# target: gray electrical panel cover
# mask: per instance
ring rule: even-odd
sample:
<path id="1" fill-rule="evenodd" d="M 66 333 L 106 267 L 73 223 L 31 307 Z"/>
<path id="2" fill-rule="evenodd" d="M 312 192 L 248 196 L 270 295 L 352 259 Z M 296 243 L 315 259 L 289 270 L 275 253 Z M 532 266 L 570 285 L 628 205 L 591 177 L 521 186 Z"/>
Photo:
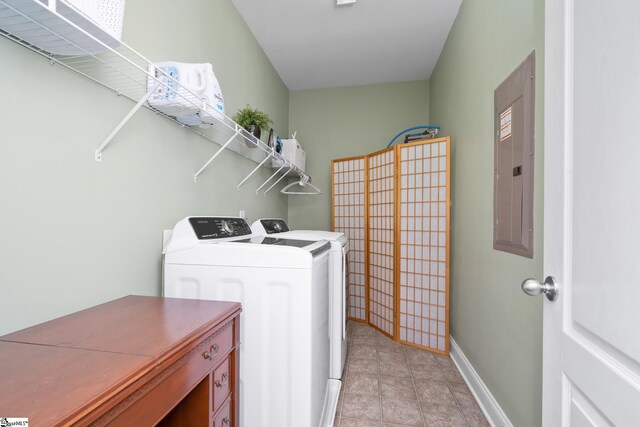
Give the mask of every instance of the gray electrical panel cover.
<path id="1" fill-rule="evenodd" d="M 494 122 L 495 128 L 494 151 L 494 238 L 493 245 L 494 249 L 533 258 L 533 198 L 534 130 L 535 66 L 535 51 L 533 51 L 494 92 Z"/>

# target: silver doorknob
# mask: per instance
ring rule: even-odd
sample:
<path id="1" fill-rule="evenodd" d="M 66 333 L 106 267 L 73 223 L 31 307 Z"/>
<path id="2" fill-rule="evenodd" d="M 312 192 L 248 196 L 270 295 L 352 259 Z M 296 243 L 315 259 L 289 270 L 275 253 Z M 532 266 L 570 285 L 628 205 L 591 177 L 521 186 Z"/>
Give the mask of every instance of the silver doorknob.
<path id="1" fill-rule="evenodd" d="M 535 279 L 530 278 L 523 281 L 521 286 L 523 291 L 527 294 L 531 296 L 536 296 L 541 294 L 545 294 L 547 298 L 551 301 L 555 300 L 557 296 L 559 291 L 556 280 L 553 276 L 547 276 L 544 283 L 539 281 Z"/>

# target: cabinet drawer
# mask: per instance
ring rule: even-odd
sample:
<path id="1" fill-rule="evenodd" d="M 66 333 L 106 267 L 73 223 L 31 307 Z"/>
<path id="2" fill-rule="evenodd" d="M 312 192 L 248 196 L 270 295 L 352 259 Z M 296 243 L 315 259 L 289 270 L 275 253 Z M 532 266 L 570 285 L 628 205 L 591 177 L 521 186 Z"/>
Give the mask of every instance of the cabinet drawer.
<path id="1" fill-rule="evenodd" d="M 170 366 L 156 377 L 162 380 L 141 398 L 122 412 L 114 417 L 112 421 L 114 426 L 121 425 L 154 425 L 158 419 L 168 412 L 210 372 L 225 358 L 233 346 L 233 322 L 221 330 L 217 330 L 204 339 L 195 347 L 195 351 L 185 360 L 186 355 L 174 364 L 179 366 L 174 372 Z M 208 392 L 205 398 L 206 406 L 205 414 L 209 414 Z M 108 413 L 107 420 L 112 416 Z"/>
<path id="2" fill-rule="evenodd" d="M 229 324 L 224 330 L 217 332 L 217 335 L 211 340 L 207 339 L 207 344 L 201 353 L 202 359 L 210 362 L 210 368 L 216 365 L 226 357 L 233 347 L 233 324 Z"/>
<path id="3" fill-rule="evenodd" d="M 213 373 L 212 391 L 213 401 L 213 412 L 215 413 L 230 393 L 230 385 L 231 379 L 230 374 L 230 361 L 228 357 Z"/>
<path id="4" fill-rule="evenodd" d="M 231 399 L 229 399 L 222 408 L 217 415 L 213 419 L 212 427 L 229 427 L 234 426 L 231 413 Z"/>

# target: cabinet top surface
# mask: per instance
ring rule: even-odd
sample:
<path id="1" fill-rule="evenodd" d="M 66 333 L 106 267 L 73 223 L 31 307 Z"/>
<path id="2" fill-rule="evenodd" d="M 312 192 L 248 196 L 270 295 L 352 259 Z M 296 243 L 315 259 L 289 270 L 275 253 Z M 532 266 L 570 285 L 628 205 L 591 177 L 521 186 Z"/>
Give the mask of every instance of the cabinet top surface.
<path id="1" fill-rule="evenodd" d="M 2 336 L 0 340 L 63 347 L 141 355 L 157 359 L 171 348 L 189 340 L 195 336 L 228 320 L 240 309 L 240 303 L 138 296 L 128 296 L 119 299 Z"/>
<path id="2" fill-rule="evenodd" d="M 150 371 L 154 366 L 153 359 L 143 356 L 47 346 L 0 341 L 0 413 L 9 417 L 26 417 L 34 425 L 55 425 L 68 419 L 82 408 L 94 405 L 110 391 L 122 389 L 139 377 Z"/>

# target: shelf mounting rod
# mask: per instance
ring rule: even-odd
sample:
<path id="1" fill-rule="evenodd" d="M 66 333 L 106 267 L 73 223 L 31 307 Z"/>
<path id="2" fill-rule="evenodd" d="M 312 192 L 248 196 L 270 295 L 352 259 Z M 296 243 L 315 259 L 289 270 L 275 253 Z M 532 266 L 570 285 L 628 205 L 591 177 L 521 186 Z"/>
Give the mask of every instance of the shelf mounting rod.
<path id="1" fill-rule="evenodd" d="M 282 179 L 286 177 L 293 168 L 294 166 L 295 165 L 291 164 L 288 171 L 281 176 L 277 181 L 266 190 L 264 194 L 266 195 L 269 191 L 279 183 Z"/>
<path id="2" fill-rule="evenodd" d="M 272 150 L 265 159 L 261 162 L 243 179 L 237 186 L 238 191 L 243 184 L 261 167 L 273 156 L 273 150 Z"/>
<path id="3" fill-rule="evenodd" d="M 221 153 L 230 145 L 240 132 L 240 130 L 237 125 L 235 132 L 216 152 L 195 174 L 194 179 L 195 182 L 198 182 L 198 177 L 216 158 Z"/>
<path id="4" fill-rule="evenodd" d="M 284 163 L 281 167 L 268 178 L 257 190 L 256 188 L 256 194 L 258 194 L 260 190 L 261 189 L 283 169 L 286 165 L 286 163 Z"/>
<path id="5" fill-rule="evenodd" d="M 159 82 L 151 88 L 138 102 L 133 108 L 116 127 L 96 150 L 95 153 L 95 162 L 102 162 L 102 153 L 106 148 L 115 136 L 122 128 L 131 118 L 144 104 L 148 99 L 156 90 L 160 86 L 160 82 Z"/>

